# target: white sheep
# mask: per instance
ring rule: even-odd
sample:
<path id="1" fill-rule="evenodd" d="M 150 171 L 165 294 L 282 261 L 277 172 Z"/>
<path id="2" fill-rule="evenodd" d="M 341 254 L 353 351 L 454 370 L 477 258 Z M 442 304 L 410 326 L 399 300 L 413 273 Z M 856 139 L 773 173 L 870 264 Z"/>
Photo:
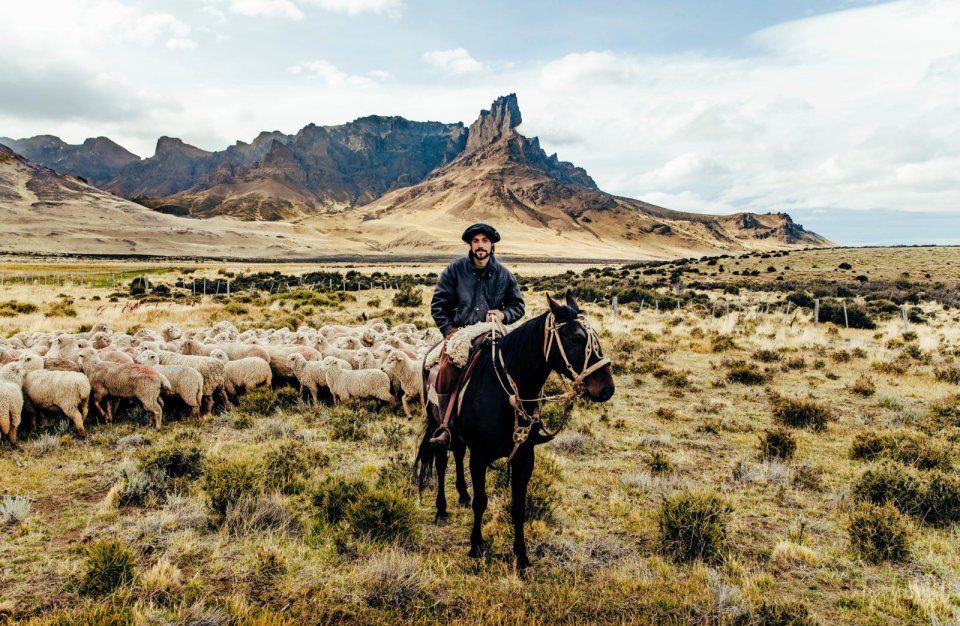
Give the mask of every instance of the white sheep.
<path id="1" fill-rule="evenodd" d="M 319 389 L 327 386 L 326 378 L 323 371 L 321 362 L 311 361 L 307 361 L 303 354 L 295 353 L 288 357 L 293 371 L 301 386 L 301 390 L 306 387 L 309 391 L 315 405 L 318 401 L 318 397 Z M 348 363 L 344 361 L 339 361 L 343 369 L 352 369 Z M 333 361 L 338 360 L 334 357 L 325 357 Z"/>
<path id="2" fill-rule="evenodd" d="M 259 387 L 270 387 L 272 383 L 273 372 L 269 363 L 264 359 L 257 357 L 247 357 L 230 360 L 226 352 L 220 349 L 215 349 L 210 352 L 210 357 L 220 360 L 224 365 L 224 387 L 227 394 L 235 396 L 240 392 Z"/>
<path id="3" fill-rule="evenodd" d="M 3 366 L 0 370 L 0 433 L 8 438 L 12 445 L 17 443 L 17 430 L 20 424 L 23 405 L 22 383 L 26 373 L 23 365 L 18 362 L 14 362 Z"/>
<path id="4" fill-rule="evenodd" d="M 401 401 L 406 417 L 412 417 L 407 402 L 408 398 L 422 399 L 423 391 L 423 361 L 410 358 L 401 351 L 395 350 L 389 354 L 382 364 L 381 368 L 402 391 Z"/>
<path id="5" fill-rule="evenodd" d="M 390 383 L 389 376 L 384 372 L 378 369 L 356 370 L 347 370 L 335 359 L 325 358 L 322 362 L 321 369 L 336 404 L 351 398 L 363 398 L 370 397 L 389 402 L 395 401 L 390 391 Z"/>
<path id="6" fill-rule="evenodd" d="M 45 371 L 43 357 L 29 353 L 23 355 L 20 361 L 27 373 L 23 381 L 23 391 L 26 398 L 39 408 L 46 410 L 59 410 L 72 421 L 80 437 L 86 437 L 84 423 L 88 411 L 91 388 L 89 380 L 83 373 L 67 371 Z"/>
<path id="7" fill-rule="evenodd" d="M 93 390 L 94 406 L 107 422 L 112 422 L 113 408 L 109 398 L 134 398 L 140 401 L 146 411 L 152 414 L 155 430 L 161 428 L 163 403 L 160 397 L 161 391 L 173 392 L 170 382 L 160 373 L 148 366 L 132 363 L 119 363 L 99 360 L 96 355 L 81 354 L 79 358 L 81 367 L 89 380 Z M 100 403 L 106 400 L 106 411 Z"/>
<path id="8" fill-rule="evenodd" d="M 165 395 L 179 397 L 190 409 L 190 418 L 199 419 L 203 396 L 204 380 L 201 374 L 194 368 L 183 365 L 165 365 L 157 364 L 150 366 L 169 381 L 171 392 L 165 392 Z"/>
<path id="9" fill-rule="evenodd" d="M 168 365 L 183 365 L 191 367 L 199 372 L 203 378 L 204 383 L 203 392 L 204 401 L 203 412 L 206 413 L 213 409 L 213 396 L 218 392 L 225 406 L 229 406 L 229 401 L 225 395 L 224 384 L 225 368 L 222 362 L 214 358 L 203 356 L 194 356 L 164 351 L 158 352 L 147 350 L 138 355 L 137 362 L 152 366 L 157 364 Z"/>

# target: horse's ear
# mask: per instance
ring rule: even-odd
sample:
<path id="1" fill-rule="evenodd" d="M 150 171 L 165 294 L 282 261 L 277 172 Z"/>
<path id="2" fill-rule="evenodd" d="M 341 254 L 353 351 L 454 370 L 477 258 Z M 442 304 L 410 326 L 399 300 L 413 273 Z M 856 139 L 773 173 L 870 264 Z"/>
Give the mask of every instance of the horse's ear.
<path id="1" fill-rule="evenodd" d="M 552 298 L 548 293 L 547 298 L 548 305 L 551 311 L 555 317 L 561 317 L 563 313 L 563 306 L 554 300 Z"/>
<path id="2" fill-rule="evenodd" d="M 579 304 L 569 289 L 566 293 L 566 305 L 573 309 L 579 313 L 580 311 Z"/>

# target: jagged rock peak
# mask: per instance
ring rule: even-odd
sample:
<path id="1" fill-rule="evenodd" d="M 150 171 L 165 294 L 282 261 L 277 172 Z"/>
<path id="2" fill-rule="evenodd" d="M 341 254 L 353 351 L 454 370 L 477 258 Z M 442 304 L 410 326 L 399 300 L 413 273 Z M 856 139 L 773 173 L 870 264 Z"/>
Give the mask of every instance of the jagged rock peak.
<path id="1" fill-rule="evenodd" d="M 511 133 L 512 129 L 521 124 L 522 119 L 517 100 L 516 94 L 509 94 L 498 98 L 492 103 L 490 110 L 482 110 L 479 117 L 469 128 L 466 150 L 471 151 L 490 144 Z"/>
<path id="2" fill-rule="evenodd" d="M 185 143 L 181 139 L 163 136 L 158 139 L 155 151 L 155 154 L 158 155 L 175 152 L 183 154 L 187 156 L 206 156 L 212 153 Z"/>

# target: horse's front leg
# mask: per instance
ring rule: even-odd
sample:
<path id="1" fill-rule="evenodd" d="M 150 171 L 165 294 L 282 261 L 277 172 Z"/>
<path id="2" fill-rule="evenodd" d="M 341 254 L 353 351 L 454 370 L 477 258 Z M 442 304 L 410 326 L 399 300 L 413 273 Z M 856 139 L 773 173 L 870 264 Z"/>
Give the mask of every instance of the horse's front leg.
<path id="1" fill-rule="evenodd" d="M 471 498 L 467 488 L 464 462 L 466 451 L 466 445 L 461 441 L 455 438 L 453 446 L 453 450 L 456 472 L 456 486 L 459 496 L 459 504 L 462 506 L 469 506 L 471 502 Z"/>
<path id="2" fill-rule="evenodd" d="M 474 519 L 471 535 L 471 548 L 468 556 L 472 558 L 480 558 L 482 554 L 482 518 L 487 506 L 487 496 L 485 488 L 485 482 L 487 466 L 485 460 L 471 450 L 470 470 L 474 489 L 473 507 Z"/>
<path id="3" fill-rule="evenodd" d="M 511 488 L 511 496 L 512 500 L 511 511 L 514 528 L 514 552 L 516 557 L 518 570 L 522 570 L 530 566 L 528 558 L 524 534 L 524 528 L 527 490 L 534 466 L 534 457 L 533 446 L 521 448 L 512 461 Z"/>
<path id="4" fill-rule="evenodd" d="M 435 521 L 438 523 L 448 518 L 447 503 L 445 493 L 445 473 L 447 465 L 447 450 L 437 450 L 434 455 L 437 480 L 436 511 Z"/>

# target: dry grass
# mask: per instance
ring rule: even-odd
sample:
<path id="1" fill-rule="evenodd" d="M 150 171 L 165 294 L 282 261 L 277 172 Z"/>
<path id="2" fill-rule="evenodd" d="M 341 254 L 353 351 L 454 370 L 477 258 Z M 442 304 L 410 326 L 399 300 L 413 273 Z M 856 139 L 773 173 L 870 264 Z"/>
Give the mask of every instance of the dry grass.
<path id="1" fill-rule="evenodd" d="M 529 521 L 527 532 L 534 568 L 526 580 L 512 568 L 508 491 L 495 488 L 496 472 L 488 475 L 491 497 L 484 528 L 489 557 L 478 562 L 466 558 L 471 510 L 452 505 L 447 526 L 433 524 L 432 494 L 425 494 L 412 510 L 416 533 L 395 542 L 353 531 L 347 518 L 329 521 L 314 502 L 314 495 L 331 475 L 363 482 L 369 490 L 406 494 L 399 483 L 377 484 L 382 476 L 393 476 L 391 458 L 413 459 L 418 427 L 399 415 L 362 411 L 364 437 L 344 437 L 344 410 L 283 408 L 269 416 L 248 415 L 246 428 L 236 428 L 236 414 L 217 415 L 198 425 L 172 420 L 156 435 L 131 422 L 92 426 L 85 442 L 51 429 L 0 451 L 5 493 L 30 499 L 30 515 L 3 529 L 9 540 L 0 542 L 5 571 L 0 606 L 17 619 L 66 615 L 78 624 L 128 614 L 135 623 L 415 623 L 484 624 L 624 623 L 712 624 L 753 623 L 791 615 L 823 624 L 861 623 L 948 624 L 960 619 L 960 549 L 956 527 L 914 522 L 907 560 L 872 563 L 851 550 L 849 527 L 857 506 L 851 485 L 870 467 L 868 460 L 898 457 L 903 447 L 877 444 L 877 454 L 850 454 L 856 440 L 870 433 L 908 433 L 918 449 L 937 449 L 957 437 L 960 410 L 946 401 L 959 391 L 946 373 L 959 362 L 960 339 L 955 310 L 924 303 L 928 323 L 910 325 L 916 336 L 904 342 L 902 321 L 881 320 L 876 330 L 850 330 L 782 314 L 717 316 L 692 308 L 662 312 L 621 305 L 617 320 L 598 305 L 584 305 L 607 350 L 623 368 L 614 398 L 604 406 L 577 403 L 563 436 L 539 450 L 549 516 Z M 104 320 L 119 330 L 170 323 L 204 326 L 221 314 L 239 324 L 268 325 L 279 312 L 254 304 L 243 314 L 223 313 L 223 303 L 143 305 L 131 313 L 108 301 L 109 289 L 64 286 L 48 289 L 6 285 L 0 299 L 37 303 L 38 313 L 0 318 L 0 332 L 69 329 Z M 196 433 L 205 459 L 252 466 L 256 488 L 211 508 L 210 479 L 186 477 L 171 491 L 137 506 L 118 503 L 118 468 L 170 447 L 184 433 Z M 784 258 L 721 260 L 729 268 L 761 268 L 757 281 L 773 282 L 763 270 L 770 263 L 808 277 L 850 273 L 895 279 L 905 270 L 918 280 L 926 272 L 941 271 L 944 282 L 960 280 L 960 266 L 948 252 L 909 249 L 884 256 L 865 250 L 795 252 Z M 657 513 L 666 497 L 712 489 L 730 507 L 723 552 L 708 562 L 674 560 L 662 545 Z M 132 553 L 134 576 L 103 602 L 79 594 L 86 561 L 83 547 L 105 539 L 119 540 Z M 296 467 L 295 489 L 262 489 L 266 474 L 258 465 L 295 436 L 309 459 L 327 459 Z M 827 427 L 781 429 L 771 397 L 813 402 L 830 412 Z M 358 301 L 303 316 L 308 323 L 356 322 L 374 296 L 388 304 L 393 293 L 357 293 Z M 766 378 L 757 385 L 728 381 L 725 363 L 752 363 Z M 43 310 L 62 292 L 74 301 L 77 318 L 44 317 Z M 790 455 L 762 453 L 769 431 L 795 443 Z M 741 290 L 741 302 L 771 300 L 775 293 Z M 908 368 L 879 371 L 871 362 L 894 363 L 906 353 Z M 542 311 L 542 296 L 528 293 L 530 313 Z M 414 315 L 427 324 L 426 303 Z M 848 258 L 854 270 L 833 270 Z"/>

